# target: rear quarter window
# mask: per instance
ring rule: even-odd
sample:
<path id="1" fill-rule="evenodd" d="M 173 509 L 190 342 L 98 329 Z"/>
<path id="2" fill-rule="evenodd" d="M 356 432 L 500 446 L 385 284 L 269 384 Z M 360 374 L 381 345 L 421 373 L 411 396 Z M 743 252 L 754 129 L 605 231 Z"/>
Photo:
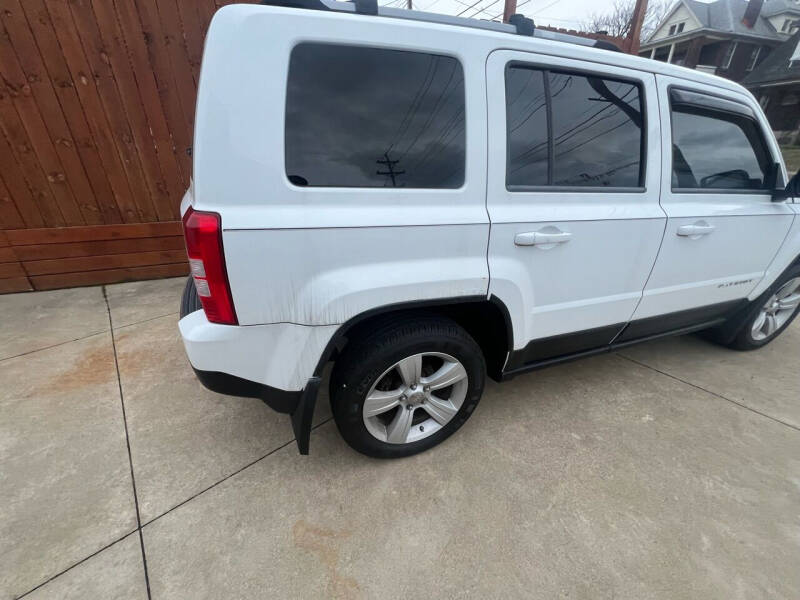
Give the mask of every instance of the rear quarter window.
<path id="1" fill-rule="evenodd" d="M 465 108 L 463 68 L 457 59 L 444 55 L 366 47 L 303 42 L 293 49 L 290 58 L 285 117 L 285 165 L 287 177 L 294 185 L 317 187 L 363 187 L 458 188 L 463 184 L 465 169 Z"/>

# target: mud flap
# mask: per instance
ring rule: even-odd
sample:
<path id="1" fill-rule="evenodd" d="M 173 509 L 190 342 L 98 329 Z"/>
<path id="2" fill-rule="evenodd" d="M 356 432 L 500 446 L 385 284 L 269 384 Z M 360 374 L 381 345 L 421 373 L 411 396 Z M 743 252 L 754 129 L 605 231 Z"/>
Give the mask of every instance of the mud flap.
<path id="1" fill-rule="evenodd" d="M 300 455 L 309 455 L 309 450 L 310 434 L 317 395 L 321 380 L 317 375 L 309 379 L 304 389 L 301 397 L 294 411 L 291 415 L 292 426 Z"/>

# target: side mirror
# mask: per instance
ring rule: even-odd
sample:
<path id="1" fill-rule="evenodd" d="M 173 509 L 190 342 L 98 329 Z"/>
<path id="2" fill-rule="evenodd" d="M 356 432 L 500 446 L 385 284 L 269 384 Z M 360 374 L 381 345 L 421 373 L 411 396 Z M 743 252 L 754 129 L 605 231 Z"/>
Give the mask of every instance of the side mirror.
<path id="1" fill-rule="evenodd" d="M 772 198 L 772 202 L 781 202 L 791 198 L 800 197 L 800 170 L 791 178 L 785 188 L 778 187 L 777 183 L 778 175 L 780 172 L 780 167 L 779 163 L 775 163 L 768 173 L 765 181 L 767 189 L 771 190 Z"/>

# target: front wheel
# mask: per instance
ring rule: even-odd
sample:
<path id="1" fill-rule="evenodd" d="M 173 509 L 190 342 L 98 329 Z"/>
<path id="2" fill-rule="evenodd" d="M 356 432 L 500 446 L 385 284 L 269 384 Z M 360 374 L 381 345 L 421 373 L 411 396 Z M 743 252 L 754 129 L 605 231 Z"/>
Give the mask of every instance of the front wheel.
<path id="1" fill-rule="evenodd" d="M 750 350 L 760 348 L 775 339 L 781 332 L 785 330 L 797 315 L 800 308 L 800 266 L 795 266 L 783 274 L 770 289 L 757 300 L 754 309 L 749 312 L 736 337 L 728 345 L 733 348 L 740 350 Z"/>
<path id="2" fill-rule="evenodd" d="M 351 344 L 337 362 L 331 380 L 331 400 L 334 418 L 341 434 L 347 443 L 357 451 L 373 457 L 390 458 L 407 456 L 421 452 L 438 444 L 455 432 L 471 415 L 482 394 L 485 376 L 485 362 L 479 346 L 463 329 L 449 319 L 434 317 L 415 317 L 408 320 L 386 324 Z"/>

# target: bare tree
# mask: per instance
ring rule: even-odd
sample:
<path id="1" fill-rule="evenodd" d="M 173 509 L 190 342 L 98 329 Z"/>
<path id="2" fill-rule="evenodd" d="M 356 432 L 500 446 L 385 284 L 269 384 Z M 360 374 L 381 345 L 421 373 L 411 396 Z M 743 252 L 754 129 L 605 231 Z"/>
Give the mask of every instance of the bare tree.
<path id="1" fill-rule="evenodd" d="M 609 35 L 619 37 L 626 37 L 630 30 L 632 17 L 635 5 L 635 0 L 615 0 L 611 8 L 607 12 L 593 14 L 581 25 L 585 31 L 596 32 L 604 31 Z M 673 3 L 668 0 L 648 0 L 647 8 L 642 29 L 641 40 L 647 39 L 666 15 Z"/>

